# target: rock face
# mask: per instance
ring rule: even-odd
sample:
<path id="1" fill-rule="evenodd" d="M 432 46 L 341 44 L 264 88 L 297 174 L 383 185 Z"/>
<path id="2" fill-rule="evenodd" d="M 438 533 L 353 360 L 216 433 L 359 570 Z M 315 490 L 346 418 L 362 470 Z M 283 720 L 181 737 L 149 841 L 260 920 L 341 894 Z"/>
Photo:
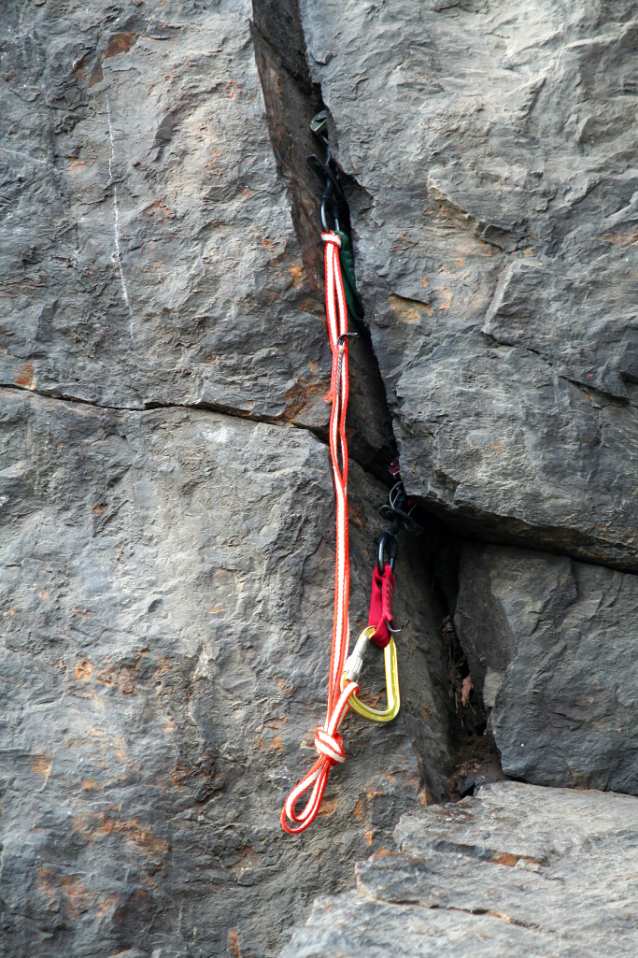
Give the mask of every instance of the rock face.
<path id="1" fill-rule="evenodd" d="M 381 6 L 354 0 L 300 0 L 312 71 L 331 114 L 339 162 L 359 186 L 351 192 L 359 277 L 410 491 L 425 503 L 486 538 L 551 548 L 574 556 L 637 570 L 636 462 L 636 280 L 637 192 L 634 83 L 638 8 L 634 2 L 582 2 L 568 9 L 557 0 L 517 3 L 394 0 Z"/>
<path id="2" fill-rule="evenodd" d="M 485 710 L 507 774 L 539 783 L 637 791 L 634 643 L 638 520 L 636 260 L 638 221 L 635 127 L 638 5 L 629 3 L 487 0 L 218 0 L 28 0 L 4 8 L 0 22 L 0 607 L 3 625 L 0 731 L 3 865 L 0 881 L 0 925 L 8 958 L 272 957 L 319 892 L 336 893 L 352 882 L 351 863 L 383 847 L 401 814 L 447 799 L 456 781 L 480 782 L 471 763 L 479 753 L 495 778 L 502 774 L 485 742 Z M 373 898 L 354 898 L 357 919 L 342 935 L 341 901 L 316 913 L 323 931 L 290 947 L 324 955 L 370 943 L 370 954 L 429 948 L 433 931 L 451 954 L 571 954 L 622 949 L 633 862 L 632 799 L 547 792 L 510 784 L 482 792 L 481 800 L 403 820 L 403 854 L 362 866 L 358 877 Z M 278 815 L 288 790 L 313 762 L 313 728 L 323 720 L 331 628 L 334 552 L 332 479 L 325 441 L 330 358 L 324 326 L 318 208 L 321 186 L 307 164 L 309 118 L 323 106 L 350 207 L 358 281 L 367 316 L 352 344 L 351 479 L 352 631 L 364 626 L 389 463 L 400 446 L 403 473 L 427 529 L 420 541 L 403 535 L 396 574 L 403 712 L 388 729 L 348 717 L 345 766 L 334 772 L 318 824 L 300 839 L 282 835 Z M 427 877 L 430 864 L 449 877 L 450 911 L 422 908 L 439 900 Z M 364 688 L 377 700 L 385 684 L 379 656 L 364 672 Z M 593 868 L 582 887 L 594 919 L 573 906 L 575 874 Z M 489 872 L 498 908 L 488 904 L 480 884 Z M 546 907 L 549 879 L 566 897 Z M 574 938 L 553 934 L 563 916 Z M 606 853 L 620 871 L 600 870 Z"/>
<path id="3" fill-rule="evenodd" d="M 403 810 L 446 796 L 453 728 L 429 543 L 402 542 L 395 613 L 401 624 L 402 716 L 388 730 L 350 718 L 344 735 L 349 761 L 333 777 L 316 830 L 302 839 L 287 839 L 278 823 L 286 793 L 313 762 L 313 728 L 323 721 L 331 630 L 334 541 L 333 485 L 323 436 L 330 369 L 318 275 L 307 244 L 315 205 L 302 223 L 271 142 L 247 2 L 67 2 L 44 6 L 37 0 L 2 12 L 0 53 L 2 225 L 0 236 L 0 382 L 3 669 L 1 744 L 3 864 L 0 898 L 4 953 L 14 956 L 262 956 L 278 953 L 284 928 L 302 918 L 319 888 L 339 889 L 351 881 L 350 862 L 382 844 Z M 383 523 L 377 512 L 388 490 L 351 463 L 352 631 L 365 624 L 371 572 Z M 353 358 L 352 455 L 366 465 L 391 453 L 394 443 L 378 371 L 364 340 Z M 297 68 L 271 51 L 272 86 Z M 363 674 L 369 694 L 378 695 L 384 679 L 379 662 Z"/>
<path id="4" fill-rule="evenodd" d="M 6 291 L 2 319 L 2 379 L 49 394 L 120 407 L 143 408 L 151 404 L 203 404 L 271 419 L 319 425 L 326 419 L 323 395 L 328 367 L 322 321 L 304 276 L 284 188 L 277 175 L 249 30 L 250 4 L 221 3 L 208 10 L 193 3 L 91 4 L 68 2 L 53 9 L 29 3 L 20 16 L 8 10 L 4 19 L 2 135 L 8 210 L 5 216 L 0 268 Z"/>
<path id="5" fill-rule="evenodd" d="M 330 370 L 316 262 L 305 272 L 284 184 L 277 173 L 250 30 L 250 3 L 222 3 L 206 10 L 187 0 L 164 9 L 162 3 L 81 4 L 70 0 L 53 10 L 34 3 L 6 14 L 0 68 L 2 96 L 0 173 L 6 209 L 0 241 L 0 278 L 4 291 L 1 327 L 0 381 L 48 394 L 122 409 L 175 404 L 208 407 L 322 430 L 328 422 L 324 398 Z M 361 355 L 352 409 L 377 402 L 372 422 L 359 411 L 354 453 L 367 461 L 393 440 L 375 395 L 380 388 Z"/>
<path id="6" fill-rule="evenodd" d="M 500 783 L 483 787 L 478 797 L 404 817 L 394 833 L 399 852 L 384 851 L 357 867 L 358 892 L 318 901 L 306 926 L 296 932 L 280 958 L 336 958 L 340 956 L 440 956 L 444 958 L 509 958 L 514 957 L 573 958 L 585 954 L 603 954 L 615 957 L 635 955 L 638 939 L 636 867 L 638 859 L 635 824 L 638 804 L 635 798 L 591 792 L 571 792 L 512 783 Z"/>
<path id="7" fill-rule="evenodd" d="M 109 411 L 7 390 L 2 396 L 3 502 L 2 668 L 3 932 L 7 955 L 106 956 L 119 952 L 197 956 L 274 953 L 284 924 L 303 917 L 306 898 L 344 881 L 344 866 L 384 840 L 402 812 L 419 802 L 423 782 L 434 799 L 444 795 L 443 771 L 449 762 L 445 718 L 445 663 L 441 661 L 431 604 L 413 598 L 427 569 L 413 560 L 396 568 L 405 586 L 397 596 L 400 621 L 412 620 L 401 643 L 404 715 L 387 730 L 350 718 L 344 731 L 349 761 L 333 777 L 316 830 L 303 838 L 285 840 L 278 817 L 284 795 L 312 762 L 313 728 L 322 721 L 331 625 L 333 551 L 331 482 L 326 448 L 307 432 L 190 410 Z M 375 537 L 382 524 L 375 511 L 383 488 L 353 466 L 352 490 L 354 591 L 351 611 L 357 625 L 364 619 Z M 368 686 L 376 692 L 380 676 L 366 672 Z"/>
<path id="8" fill-rule="evenodd" d="M 557 557 L 518 549 L 466 546 L 462 556 L 456 626 L 475 684 L 491 711 L 490 723 L 506 774 L 539 784 L 590 787 L 638 794 L 638 672 L 636 667 L 638 591 L 638 577 Z"/>

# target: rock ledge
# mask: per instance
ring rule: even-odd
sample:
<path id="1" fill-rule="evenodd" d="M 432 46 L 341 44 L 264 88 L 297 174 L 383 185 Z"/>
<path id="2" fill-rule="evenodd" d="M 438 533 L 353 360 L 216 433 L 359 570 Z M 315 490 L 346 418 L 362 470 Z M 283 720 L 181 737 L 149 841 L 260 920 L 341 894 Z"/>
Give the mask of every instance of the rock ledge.
<path id="1" fill-rule="evenodd" d="M 306 926 L 296 931 L 280 958 L 326 958 L 391 955 L 448 958 L 525 958 L 548 958 L 602 954 L 616 957 L 635 954 L 638 943 L 637 917 L 638 800 L 628 796 L 547 788 L 512 782 L 501 782 L 483 787 L 479 795 L 454 805 L 432 806 L 421 813 L 404 815 L 394 833 L 399 851 L 381 851 L 356 868 L 358 892 L 318 900 Z"/>

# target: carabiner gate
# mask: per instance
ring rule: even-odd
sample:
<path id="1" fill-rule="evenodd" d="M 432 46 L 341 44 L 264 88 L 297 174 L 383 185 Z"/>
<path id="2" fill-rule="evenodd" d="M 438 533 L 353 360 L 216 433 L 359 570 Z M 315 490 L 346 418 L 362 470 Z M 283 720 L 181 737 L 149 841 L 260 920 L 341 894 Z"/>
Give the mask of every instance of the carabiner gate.
<path id="1" fill-rule="evenodd" d="M 392 637 L 384 649 L 387 705 L 385 709 L 381 710 L 370 707 L 361 702 L 355 694 L 351 695 L 348 701 L 349 706 L 361 716 L 371 721 L 385 723 L 394 719 L 400 710 L 400 696 L 396 645 Z M 352 653 L 346 661 L 341 683 L 342 691 L 348 681 L 357 681 L 363 665 L 363 657 L 370 644 L 370 639 L 376 630 L 376 626 L 369 626 L 364 629 L 359 637 Z"/>
<path id="2" fill-rule="evenodd" d="M 396 557 L 398 553 L 398 541 L 396 533 L 391 530 L 387 530 L 381 537 L 379 542 L 378 559 L 377 563 L 380 575 L 383 575 L 386 563 L 386 558 L 393 572 Z"/>

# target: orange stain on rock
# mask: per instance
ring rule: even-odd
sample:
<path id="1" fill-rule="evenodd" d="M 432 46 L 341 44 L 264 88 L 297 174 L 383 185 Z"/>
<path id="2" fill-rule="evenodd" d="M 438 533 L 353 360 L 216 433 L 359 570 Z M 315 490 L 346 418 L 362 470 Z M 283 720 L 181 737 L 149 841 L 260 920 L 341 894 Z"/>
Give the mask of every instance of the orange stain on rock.
<path id="1" fill-rule="evenodd" d="M 35 389 L 35 376 L 33 363 L 29 362 L 22 364 L 20 371 L 14 381 L 16 385 L 17 385 L 31 389 Z"/>
<path id="2" fill-rule="evenodd" d="M 394 294 L 390 294 L 388 300 L 391 310 L 400 321 L 407 324 L 411 324 L 420 322 L 424 314 L 430 317 L 433 315 L 433 309 L 431 305 L 425 304 L 419 301 L 405 298 Z"/>
<path id="3" fill-rule="evenodd" d="M 239 938 L 237 930 L 230 930 L 228 934 L 230 954 L 235 958 L 241 958 L 241 954 L 239 944 Z"/>
<path id="4" fill-rule="evenodd" d="M 99 62 L 94 68 L 91 73 L 89 81 L 89 89 L 103 80 L 103 72 L 102 67 Z"/>
<path id="5" fill-rule="evenodd" d="M 58 882 L 64 894 L 66 909 L 69 917 L 74 917 L 88 910 L 91 903 L 91 896 L 84 885 L 79 878 L 72 876 L 62 876 Z"/>
<path id="6" fill-rule="evenodd" d="M 101 916 L 113 912 L 120 903 L 121 899 L 117 894 L 112 894 L 105 897 L 96 908 L 96 915 Z"/>
<path id="7" fill-rule="evenodd" d="M 318 817 L 328 817 L 332 815 L 337 811 L 338 807 L 338 801 L 335 797 L 330 799 L 324 799 L 322 804 L 318 813 Z"/>
<path id="8" fill-rule="evenodd" d="M 114 34 L 102 58 L 106 59 L 129 52 L 131 48 L 137 41 L 137 35 L 132 32 L 123 32 Z"/>
<path id="9" fill-rule="evenodd" d="M 38 755 L 32 768 L 35 773 L 41 775 L 47 780 L 49 776 L 52 768 L 52 761 L 48 759 L 43 755 Z"/>
<path id="10" fill-rule="evenodd" d="M 295 288 L 301 286 L 303 283 L 304 278 L 303 271 L 303 266 L 300 264 L 288 268 L 288 272 L 291 277 L 291 285 Z"/>
<path id="11" fill-rule="evenodd" d="M 294 684 L 284 680 L 285 679 L 277 679 L 277 686 L 289 697 L 293 695 L 296 690 L 296 686 Z"/>
<path id="12" fill-rule="evenodd" d="M 120 692 L 127 695 L 132 693 L 135 688 L 134 671 L 130 666 L 125 666 L 119 671 L 118 682 L 118 687 Z"/>
<path id="13" fill-rule="evenodd" d="M 169 849 L 169 845 L 161 839 L 154 837 L 150 829 L 146 826 L 140 824 L 138 819 L 125 820 L 109 818 L 105 812 L 98 816 L 86 815 L 75 818 L 73 831 L 89 841 L 98 841 L 112 835 L 121 835 L 133 842 L 145 852 L 149 854 L 166 853 Z"/>
<path id="14" fill-rule="evenodd" d="M 140 825 L 138 819 L 132 819 L 124 822 L 117 820 L 113 826 L 113 831 L 124 835 L 140 847 L 152 853 L 163 852 L 167 852 L 169 847 L 166 842 L 153 836 L 149 828 Z"/>
<path id="15" fill-rule="evenodd" d="M 510 867 L 515 867 L 521 857 L 511 853 L 502 852 L 497 854 L 491 859 L 494 863 Z"/>
<path id="16" fill-rule="evenodd" d="M 381 858 L 394 857 L 396 856 L 396 852 L 388 849 L 384 847 L 382 847 L 374 853 L 371 860 L 376 860 Z"/>
<path id="17" fill-rule="evenodd" d="M 235 80 L 231 80 L 226 83 L 225 87 L 225 91 L 226 97 L 230 99 L 234 99 L 243 92 L 241 87 Z"/>
<path id="18" fill-rule="evenodd" d="M 116 686 L 122 694 L 131 694 L 135 689 L 135 670 L 130 666 L 124 666 L 120 668 L 113 666 L 97 673 L 95 677 L 96 682 L 110 688 Z"/>
<path id="19" fill-rule="evenodd" d="M 638 231 L 631 231 L 631 232 L 603 235 L 598 237 L 599 241 L 615 245 L 621 248 L 625 248 L 634 245 L 638 240 Z"/>
<path id="20" fill-rule="evenodd" d="M 165 203 L 158 199 L 154 203 L 145 210 L 150 215 L 160 214 L 162 218 L 166 218 L 171 216 L 169 209 Z"/>
<path id="21" fill-rule="evenodd" d="M 91 678 L 93 667 L 91 663 L 88 660 L 84 659 L 78 662 L 75 667 L 75 678 L 79 681 L 87 681 Z"/>
<path id="22" fill-rule="evenodd" d="M 329 384 L 323 381 L 315 382 L 304 379 L 299 379 L 285 393 L 286 409 L 277 416 L 277 421 L 288 422 L 293 422 L 300 412 L 307 407 L 318 406 L 324 398 Z"/>
<path id="23" fill-rule="evenodd" d="M 439 310 L 446 310 L 450 308 L 452 302 L 453 296 L 452 292 L 446 289 L 441 289 L 438 291 L 442 301 L 438 305 Z"/>

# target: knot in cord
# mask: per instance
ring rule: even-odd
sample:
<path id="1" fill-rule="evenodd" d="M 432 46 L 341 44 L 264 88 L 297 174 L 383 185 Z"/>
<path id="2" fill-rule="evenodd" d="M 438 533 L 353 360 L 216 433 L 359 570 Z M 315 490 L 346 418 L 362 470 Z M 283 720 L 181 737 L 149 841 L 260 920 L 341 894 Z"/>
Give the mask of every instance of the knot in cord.
<path id="1" fill-rule="evenodd" d="M 342 737 L 338 732 L 331 736 L 324 727 L 320 726 L 315 729 L 314 747 L 319 754 L 326 757 L 331 764 L 342 764 L 346 757 L 342 742 Z"/>
<path id="2" fill-rule="evenodd" d="M 341 239 L 339 235 L 333 232 L 325 233 L 327 232 L 322 232 L 321 237 L 324 242 L 328 244 L 333 244 L 340 248 L 341 246 Z"/>
<path id="3" fill-rule="evenodd" d="M 319 726 L 315 731 L 315 749 L 320 755 L 312 768 L 289 794 L 281 813 L 281 824 L 284 830 L 291 834 L 302 832 L 312 823 L 318 812 L 328 780 L 331 768 L 344 762 L 346 756 L 342 743 L 342 738 L 337 730 L 348 710 L 348 704 L 350 697 L 358 692 L 360 686 L 355 682 L 350 680 L 346 685 L 331 711 L 331 715 L 325 726 Z M 296 807 L 298 800 L 307 792 L 310 793 L 303 808 L 298 813 Z"/>

